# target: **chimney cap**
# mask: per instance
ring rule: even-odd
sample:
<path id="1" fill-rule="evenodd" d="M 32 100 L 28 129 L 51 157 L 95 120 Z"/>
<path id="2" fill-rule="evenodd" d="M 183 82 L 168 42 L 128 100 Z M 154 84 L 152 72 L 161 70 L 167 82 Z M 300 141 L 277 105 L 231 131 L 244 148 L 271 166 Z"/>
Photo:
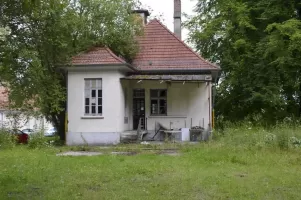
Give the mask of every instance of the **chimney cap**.
<path id="1" fill-rule="evenodd" d="M 139 13 L 137 14 L 144 13 L 146 17 L 150 16 L 150 14 L 148 10 L 144 9 L 139 9 L 131 11 L 134 13 Z"/>

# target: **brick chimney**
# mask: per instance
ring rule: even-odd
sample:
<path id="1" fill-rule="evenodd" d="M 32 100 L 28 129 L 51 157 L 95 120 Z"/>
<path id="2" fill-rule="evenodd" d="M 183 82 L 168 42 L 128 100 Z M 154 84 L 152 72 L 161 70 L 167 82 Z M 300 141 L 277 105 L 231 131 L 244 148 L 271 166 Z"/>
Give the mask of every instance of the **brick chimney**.
<path id="1" fill-rule="evenodd" d="M 180 39 L 182 39 L 181 36 L 182 35 L 181 32 L 182 32 L 181 27 L 181 0 L 174 0 L 174 32 L 176 36 Z"/>
<path id="2" fill-rule="evenodd" d="M 142 20 L 143 25 L 146 25 L 147 23 L 147 19 L 149 15 L 150 17 L 150 14 L 148 10 L 142 9 L 138 9 L 140 10 L 133 10 L 132 12 L 136 14 L 138 14 L 138 16 L 140 16 Z"/>

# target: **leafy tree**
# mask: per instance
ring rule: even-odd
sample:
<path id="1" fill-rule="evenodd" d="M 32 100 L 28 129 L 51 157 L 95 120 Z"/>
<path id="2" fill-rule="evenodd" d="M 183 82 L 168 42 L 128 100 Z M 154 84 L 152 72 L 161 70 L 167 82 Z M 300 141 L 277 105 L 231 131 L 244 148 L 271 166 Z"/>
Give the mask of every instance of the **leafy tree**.
<path id="1" fill-rule="evenodd" d="M 113 1 L 101 0 L 4 0 L 0 4 L 0 27 L 7 27 L 10 33 L 5 35 L 5 40 L 0 41 L 0 79 L 7 85 L 10 90 L 10 96 L 11 106 L 25 110 L 33 110 L 38 109 L 46 118 L 52 122 L 57 129 L 62 140 L 64 138 L 65 124 L 66 92 L 66 74 L 60 68 L 70 63 L 72 56 L 94 45 L 101 45 L 110 47 L 115 53 L 129 60 L 135 55 L 136 49 L 136 44 L 134 40 L 135 34 L 140 33 L 141 29 L 140 25 L 131 13 L 132 8 L 138 5 L 139 2 L 134 0 L 115 0 Z"/>
<path id="2" fill-rule="evenodd" d="M 196 49 L 205 57 L 210 60 L 219 64 L 223 70 L 220 83 L 218 86 L 216 108 L 218 116 L 222 116 L 228 120 L 242 120 L 249 118 L 259 120 L 266 123 L 273 123 L 287 116 L 299 117 L 301 112 L 300 101 L 301 103 L 301 88 L 300 71 L 301 67 L 300 56 L 301 47 L 300 42 L 301 29 L 300 24 L 301 4 L 299 0 L 286 0 L 288 1 L 276 0 L 200 0 L 196 7 L 197 15 L 191 18 L 185 25 L 191 30 L 189 37 L 191 43 L 195 44 Z"/>

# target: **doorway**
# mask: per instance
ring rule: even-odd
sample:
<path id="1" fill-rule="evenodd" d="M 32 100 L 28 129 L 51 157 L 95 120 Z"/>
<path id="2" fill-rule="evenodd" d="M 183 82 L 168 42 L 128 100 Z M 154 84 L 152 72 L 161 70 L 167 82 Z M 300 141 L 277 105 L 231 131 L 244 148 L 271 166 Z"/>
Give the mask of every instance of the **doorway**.
<path id="1" fill-rule="evenodd" d="M 141 129 L 145 129 L 145 90 L 143 89 L 134 89 L 133 92 L 133 129 L 136 130 L 137 130 L 139 123 L 140 117 L 141 119 Z"/>

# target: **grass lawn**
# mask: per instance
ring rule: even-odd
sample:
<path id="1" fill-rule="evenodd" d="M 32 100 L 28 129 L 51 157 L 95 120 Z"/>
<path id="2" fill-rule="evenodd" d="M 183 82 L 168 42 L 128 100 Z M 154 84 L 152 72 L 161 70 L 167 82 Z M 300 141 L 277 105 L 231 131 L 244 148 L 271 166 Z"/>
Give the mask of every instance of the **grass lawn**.
<path id="1" fill-rule="evenodd" d="M 275 148 L 265 148 L 261 149 L 241 147 L 222 146 L 220 142 L 210 142 L 212 143 L 178 147 L 182 155 L 178 156 L 160 155 L 153 152 L 143 151 L 139 146 L 127 146 L 126 149 L 140 149 L 138 154 L 133 156 L 117 155 L 102 155 L 90 157 L 60 157 L 55 154 L 68 148 L 57 148 L 30 149 L 25 146 L 18 146 L 12 149 L 0 150 L 0 199 L 89 199 L 192 199 L 301 199 L 301 157 L 300 150 L 293 149 L 282 151 Z"/>

